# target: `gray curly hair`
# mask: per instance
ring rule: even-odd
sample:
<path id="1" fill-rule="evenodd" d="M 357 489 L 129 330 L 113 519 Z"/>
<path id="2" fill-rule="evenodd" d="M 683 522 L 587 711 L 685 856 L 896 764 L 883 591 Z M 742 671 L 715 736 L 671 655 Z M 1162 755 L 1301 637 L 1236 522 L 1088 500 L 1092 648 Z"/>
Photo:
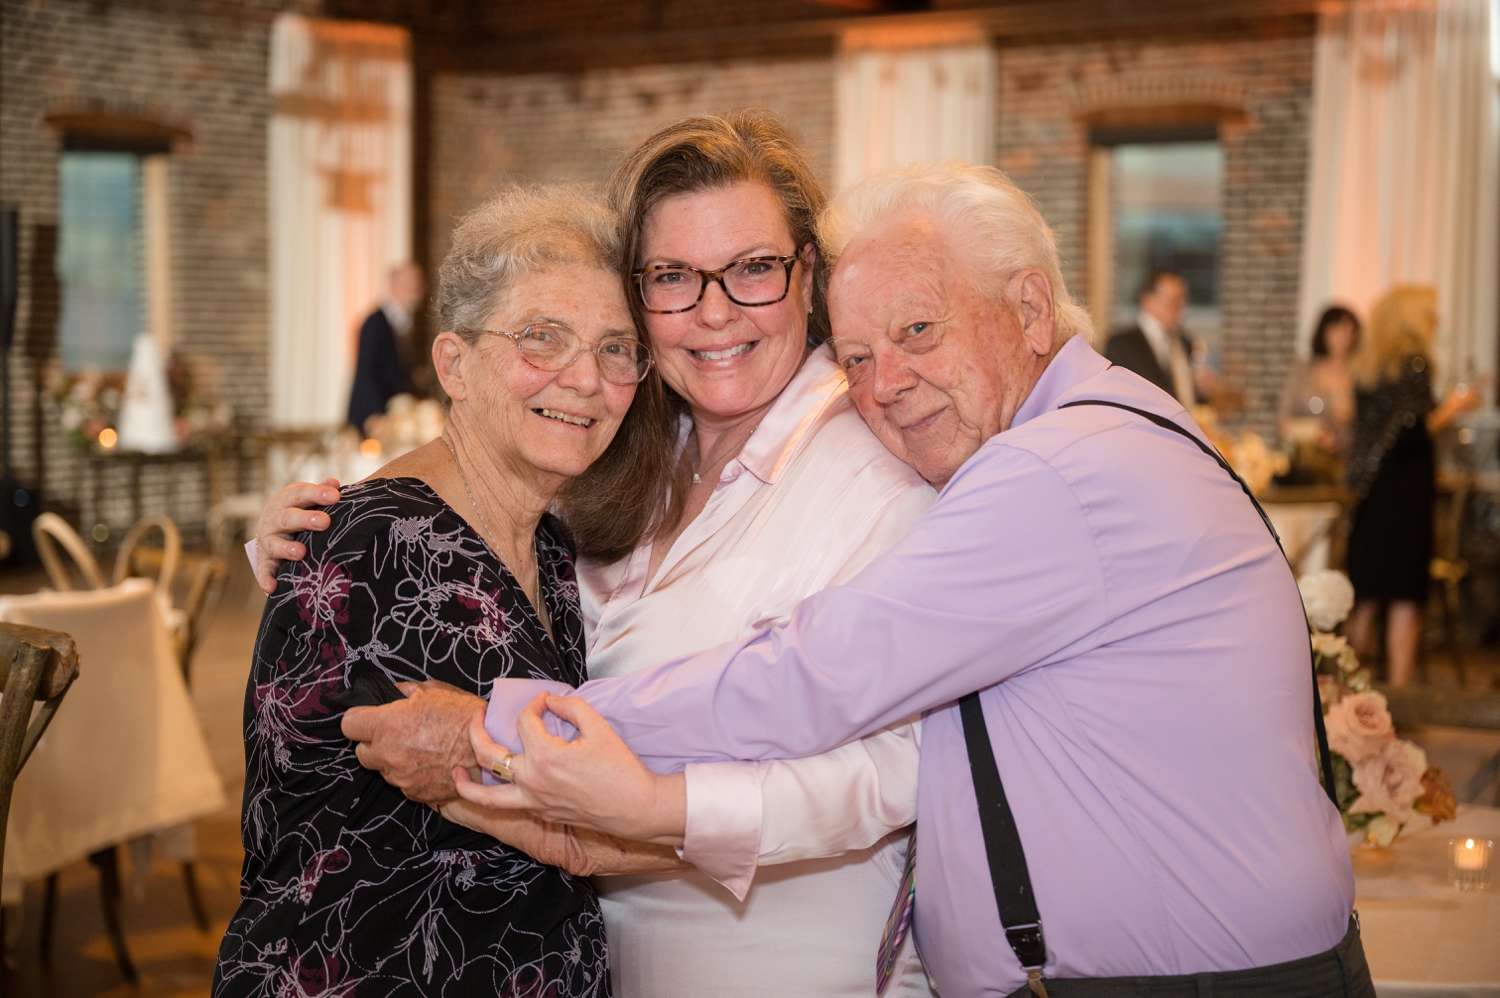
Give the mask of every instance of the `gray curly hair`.
<path id="1" fill-rule="evenodd" d="M 613 272 L 619 270 L 620 242 L 616 216 L 593 191 L 583 185 L 551 185 L 509 186 L 463 216 L 453 232 L 452 245 L 440 269 L 439 311 L 443 329 L 456 332 L 470 343 L 501 303 L 517 279 L 541 267 L 558 264 L 588 264 Z"/>

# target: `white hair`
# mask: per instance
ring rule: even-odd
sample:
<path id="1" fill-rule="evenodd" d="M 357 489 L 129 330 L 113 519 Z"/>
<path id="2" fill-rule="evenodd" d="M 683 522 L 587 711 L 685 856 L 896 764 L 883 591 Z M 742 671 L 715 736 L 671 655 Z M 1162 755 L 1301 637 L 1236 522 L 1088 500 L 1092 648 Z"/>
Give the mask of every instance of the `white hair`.
<path id="1" fill-rule="evenodd" d="M 1063 280 L 1055 235 L 1029 197 L 998 169 L 952 160 L 934 164 L 920 164 L 876 173 L 836 197 L 819 217 L 818 236 L 828 274 L 851 241 L 903 214 L 915 211 L 930 218 L 942 233 L 968 253 L 981 278 L 980 293 L 999 301 L 1006 278 L 1020 270 L 1034 267 L 1042 270 L 1051 283 L 1054 309 L 1054 347 L 1076 334 L 1091 337 L 1093 324 L 1087 311 L 1073 300 Z"/>

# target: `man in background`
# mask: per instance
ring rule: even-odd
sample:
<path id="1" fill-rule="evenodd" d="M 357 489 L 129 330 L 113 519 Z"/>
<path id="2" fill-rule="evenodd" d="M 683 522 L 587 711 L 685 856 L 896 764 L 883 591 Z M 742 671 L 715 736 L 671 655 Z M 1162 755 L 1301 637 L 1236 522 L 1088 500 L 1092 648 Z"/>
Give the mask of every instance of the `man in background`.
<path id="1" fill-rule="evenodd" d="M 1195 344 L 1182 328 L 1182 319 L 1188 300 L 1188 286 L 1181 276 L 1167 271 L 1157 271 L 1149 275 L 1138 296 L 1139 309 L 1135 325 L 1116 330 L 1106 343 L 1105 356 L 1109 361 L 1141 376 L 1174 397 L 1189 411 L 1198 403 L 1208 401 L 1213 389 L 1213 373 L 1205 366 L 1193 366 Z"/>
<path id="2" fill-rule="evenodd" d="M 407 261 L 394 267 L 390 273 L 388 294 L 363 323 L 360 333 L 357 361 L 348 414 L 348 423 L 362 433 L 366 433 L 366 424 L 370 417 L 383 414 L 390 397 L 411 390 L 411 332 L 414 314 L 426 298 L 426 286 L 422 271 L 416 263 Z"/>

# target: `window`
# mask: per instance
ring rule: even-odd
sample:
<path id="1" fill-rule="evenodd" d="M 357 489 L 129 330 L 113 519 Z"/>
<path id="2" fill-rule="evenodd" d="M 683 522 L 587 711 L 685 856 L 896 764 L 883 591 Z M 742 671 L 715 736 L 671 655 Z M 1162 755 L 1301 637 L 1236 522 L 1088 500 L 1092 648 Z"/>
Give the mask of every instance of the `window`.
<path id="1" fill-rule="evenodd" d="M 63 291 L 58 337 L 63 368 L 71 373 L 89 368 L 116 370 L 127 367 L 133 341 L 142 326 L 141 298 L 140 157 L 126 152 L 63 152 L 59 169 L 59 236 L 56 267 Z"/>
<path id="2" fill-rule="evenodd" d="M 60 225 L 56 270 L 62 286 L 62 306 L 58 337 L 63 369 L 73 374 L 88 369 L 110 371 L 126 368 L 136 334 L 149 330 L 165 355 L 172 347 L 171 266 L 168 200 L 168 157 L 165 152 L 88 148 L 63 151 L 59 166 Z M 70 144 L 90 145 L 70 137 Z"/>
<path id="3" fill-rule="evenodd" d="M 1152 271 L 1167 270 L 1182 275 L 1189 288 L 1189 303 L 1184 323 L 1191 334 L 1214 346 L 1218 343 L 1222 213 L 1223 151 L 1217 140 L 1190 133 L 1175 135 L 1096 135 L 1090 175 L 1090 309 L 1102 333 L 1135 321 L 1139 288 Z"/>

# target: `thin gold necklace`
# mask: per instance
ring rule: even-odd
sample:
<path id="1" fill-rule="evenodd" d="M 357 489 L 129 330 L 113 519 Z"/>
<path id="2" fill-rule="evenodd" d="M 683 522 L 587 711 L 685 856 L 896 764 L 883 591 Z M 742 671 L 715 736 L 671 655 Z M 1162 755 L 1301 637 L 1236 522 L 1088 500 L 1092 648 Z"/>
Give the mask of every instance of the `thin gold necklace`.
<path id="1" fill-rule="evenodd" d="M 751 436 L 752 437 L 758 428 L 758 422 L 737 446 L 730 457 L 725 459 L 726 466 L 748 443 Z M 692 472 L 692 484 L 697 485 L 702 484 L 702 479 L 700 473 Z"/>
<path id="2" fill-rule="evenodd" d="M 471 504 L 478 517 L 484 532 L 484 539 L 499 560 L 499 549 L 495 541 L 495 536 L 475 498 L 461 463 L 452 444 L 445 434 L 440 437 L 449 451 Z M 537 595 L 533 605 L 544 630 L 550 631 L 548 624 L 549 619 L 541 593 L 541 575 L 539 561 L 537 567 Z"/>

